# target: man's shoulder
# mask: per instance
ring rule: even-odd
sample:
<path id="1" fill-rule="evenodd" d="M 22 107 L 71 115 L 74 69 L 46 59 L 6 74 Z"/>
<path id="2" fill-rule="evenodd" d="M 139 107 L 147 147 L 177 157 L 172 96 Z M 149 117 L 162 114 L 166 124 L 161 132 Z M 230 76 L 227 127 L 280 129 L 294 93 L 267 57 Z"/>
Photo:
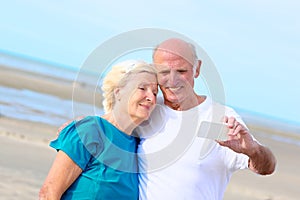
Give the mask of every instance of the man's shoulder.
<path id="1" fill-rule="evenodd" d="M 215 101 L 209 98 L 209 101 L 211 105 L 212 110 L 213 109 L 217 109 L 224 110 L 225 113 L 229 113 L 227 112 L 232 113 L 230 112 L 236 113 L 235 109 L 231 106 L 224 104 L 226 103 L 220 103 L 222 102 Z"/>

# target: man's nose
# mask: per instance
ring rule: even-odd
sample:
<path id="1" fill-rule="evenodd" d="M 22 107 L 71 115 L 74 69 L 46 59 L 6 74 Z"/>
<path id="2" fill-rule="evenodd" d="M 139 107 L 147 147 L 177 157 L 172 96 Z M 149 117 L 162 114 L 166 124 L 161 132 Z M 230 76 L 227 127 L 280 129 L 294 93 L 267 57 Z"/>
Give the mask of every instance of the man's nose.
<path id="1" fill-rule="evenodd" d="M 177 79 L 177 74 L 175 72 L 171 71 L 169 75 L 169 77 L 168 81 L 170 86 L 172 86 L 176 85 Z"/>

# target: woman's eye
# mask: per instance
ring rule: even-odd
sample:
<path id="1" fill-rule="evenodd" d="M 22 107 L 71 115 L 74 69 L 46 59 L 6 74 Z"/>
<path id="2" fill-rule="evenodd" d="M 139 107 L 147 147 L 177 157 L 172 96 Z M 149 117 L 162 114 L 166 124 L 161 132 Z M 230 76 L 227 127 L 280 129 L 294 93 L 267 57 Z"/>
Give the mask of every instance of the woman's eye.
<path id="1" fill-rule="evenodd" d="M 140 90 L 145 90 L 145 88 L 143 87 L 139 87 Z"/>

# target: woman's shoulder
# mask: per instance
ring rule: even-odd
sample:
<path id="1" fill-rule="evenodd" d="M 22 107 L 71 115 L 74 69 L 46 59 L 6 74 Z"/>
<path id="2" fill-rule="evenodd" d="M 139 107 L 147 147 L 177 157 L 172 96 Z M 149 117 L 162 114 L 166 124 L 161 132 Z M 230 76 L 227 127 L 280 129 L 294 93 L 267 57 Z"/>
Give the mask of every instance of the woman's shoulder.
<path id="1" fill-rule="evenodd" d="M 98 116 L 87 116 L 79 120 L 75 121 L 75 124 L 73 124 L 79 126 L 86 125 L 95 125 L 100 123 L 98 122 L 102 120 L 102 118 Z"/>

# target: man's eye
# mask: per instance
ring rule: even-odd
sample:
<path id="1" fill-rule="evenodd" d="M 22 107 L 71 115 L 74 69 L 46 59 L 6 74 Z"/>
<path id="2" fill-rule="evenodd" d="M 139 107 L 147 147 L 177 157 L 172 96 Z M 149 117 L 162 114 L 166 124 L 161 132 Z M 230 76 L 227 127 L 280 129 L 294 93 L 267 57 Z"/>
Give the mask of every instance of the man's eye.
<path id="1" fill-rule="evenodd" d="M 146 89 L 144 87 L 140 87 L 137 89 L 144 90 Z"/>

